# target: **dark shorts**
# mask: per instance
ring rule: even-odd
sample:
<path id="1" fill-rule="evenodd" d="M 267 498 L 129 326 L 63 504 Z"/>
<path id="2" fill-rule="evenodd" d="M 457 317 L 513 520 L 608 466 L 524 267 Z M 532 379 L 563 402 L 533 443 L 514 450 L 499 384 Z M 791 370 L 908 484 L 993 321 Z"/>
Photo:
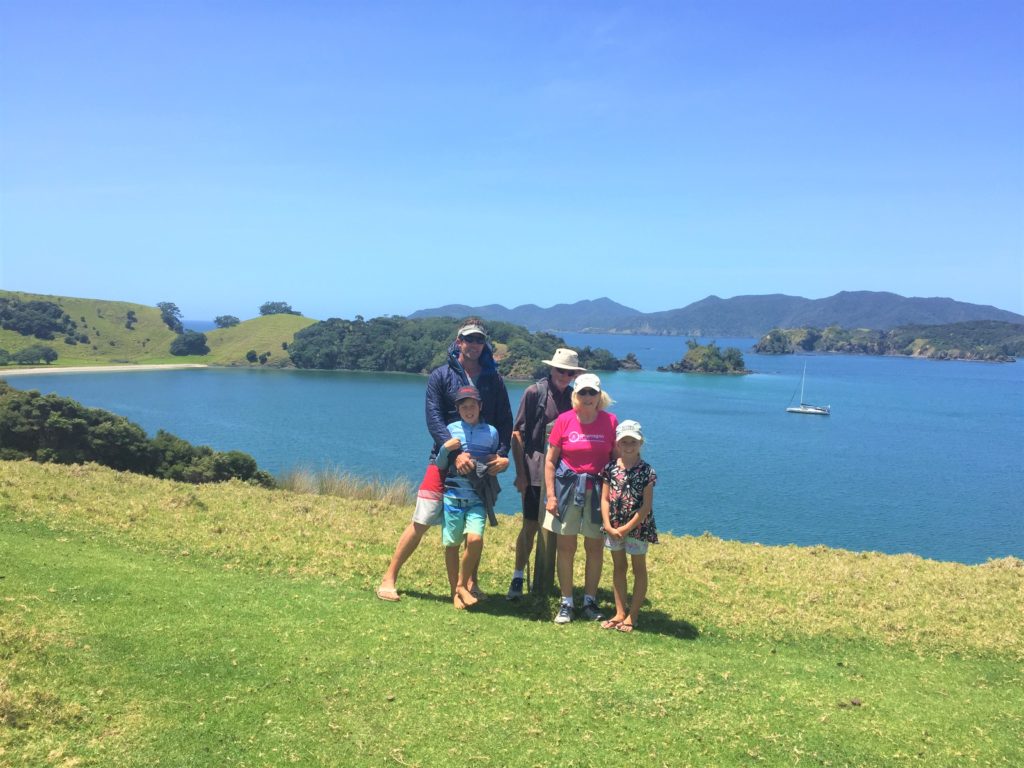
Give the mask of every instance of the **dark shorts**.
<path id="1" fill-rule="evenodd" d="M 540 486 L 528 485 L 526 491 L 522 495 L 522 509 L 524 520 L 538 521 L 540 517 L 539 513 L 541 496 L 540 493 Z"/>

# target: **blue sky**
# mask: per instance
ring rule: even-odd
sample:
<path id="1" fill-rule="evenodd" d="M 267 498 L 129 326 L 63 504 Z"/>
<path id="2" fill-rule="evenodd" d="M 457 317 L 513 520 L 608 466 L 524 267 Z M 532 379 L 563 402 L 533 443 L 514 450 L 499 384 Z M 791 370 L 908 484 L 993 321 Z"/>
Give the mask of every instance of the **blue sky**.
<path id="1" fill-rule="evenodd" d="M 63 2 L 0 1 L 0 288 L 153 304 L 173 300 L 188 319 L 255 315 L 263 301 L 285 301 L 312 318 L 396 315 L 446 303 L 552 304 L 606 296 L 646 312 L 681 307 L 706 296 L 781 293 L 819 299 L 842 290 L 886 290 L 909 296 L 944 296 L 1024 313 L 1024 3 L 981 0 L 609 2 Z"/>

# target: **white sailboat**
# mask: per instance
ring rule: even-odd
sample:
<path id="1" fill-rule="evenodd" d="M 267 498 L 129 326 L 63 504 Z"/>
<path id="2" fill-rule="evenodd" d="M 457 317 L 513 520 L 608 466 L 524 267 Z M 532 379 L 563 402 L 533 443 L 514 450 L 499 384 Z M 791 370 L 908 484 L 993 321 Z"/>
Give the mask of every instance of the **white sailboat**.
<path id="1" fill-rule="evenodd" d="M 813 415 L 830 415 L 830 405 L 823 406 L 808 404 L 804 401 L 804 387 L 806 375 L 806 363 L 805 363 L 801 380 L 800 395 L 800 404 L 797 406 L 791 406 L 786 408 L 786 412 Z"/>

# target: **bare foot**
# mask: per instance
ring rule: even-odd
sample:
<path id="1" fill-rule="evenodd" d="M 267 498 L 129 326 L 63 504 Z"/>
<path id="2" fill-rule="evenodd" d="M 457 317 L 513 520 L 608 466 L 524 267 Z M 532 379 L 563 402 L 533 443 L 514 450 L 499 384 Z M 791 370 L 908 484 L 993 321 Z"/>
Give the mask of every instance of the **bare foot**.
<path id="1" fill-rule="evenodd" d="M 466 587 L 460 586 L 456 590 L 456 597 L 460 599 L 466 607 L 474 605 L 479 601 Z"/>
<path id="2" fill-rule="evenodd" d="M 620 632 L 629 633 L 633 631 L 635 627 L 630 618 L 627 618 L 615 628 Z"/>
<path id="3" fill-rule="evenodd" d="M 600 624 L 602 629 L 617 629 L 627 617 L 618 614 L 605 621 Z"/>
<path id="4" fill-rule="evenodd" d="M 456 593 L 453 597 L 453 604 L 456 609 L 461 610 L 465 609 L 466 605 L 459 595 Z"/>

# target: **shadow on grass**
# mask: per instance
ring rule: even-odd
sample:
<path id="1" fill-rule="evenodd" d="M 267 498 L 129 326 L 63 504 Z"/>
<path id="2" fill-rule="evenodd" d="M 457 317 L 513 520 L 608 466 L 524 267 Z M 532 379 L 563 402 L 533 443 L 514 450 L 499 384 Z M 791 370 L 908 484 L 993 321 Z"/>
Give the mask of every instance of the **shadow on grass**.
<path id="1" fill-rule="evenodd" d="M 490 593 L 487 598 L 466 610 L 472 613 L 481 613 L 493 616 L 540 622 L 552 622 L 558 608 L 557 597 L 545 598 L 538 595 L 526 595 L 514 601 L 506 600 L 504 595 Z M 689 622 L 677 619 L 660 610 L 645 608 L 641 611 L 637 633 L 659 634 L 683 640 L 696 640 L 700 635 L 698 628 Z M 409 590 L 402 593 L 410 599 L 425 600 L 443 603 L 452 602 L 446 595 Z M 604 595 L 602 590 L 598 595 L 605 600 L 604 605 L 612 604 L 611 594 Z M 579 625 L 591 623 L 578 619 L 572 623 Z M 577 604 L 583 603 L 581 597 Z"/>
<path id="2" fill-rule="evenodd" d="M 399 588 L 399 591 L 403 599 L 411 599 L 429 601 L 450 604 L 452 603 L 452 598 L 446 595 L 432 592 L 422 592 L 415 590 L 408 590 Z"/>

